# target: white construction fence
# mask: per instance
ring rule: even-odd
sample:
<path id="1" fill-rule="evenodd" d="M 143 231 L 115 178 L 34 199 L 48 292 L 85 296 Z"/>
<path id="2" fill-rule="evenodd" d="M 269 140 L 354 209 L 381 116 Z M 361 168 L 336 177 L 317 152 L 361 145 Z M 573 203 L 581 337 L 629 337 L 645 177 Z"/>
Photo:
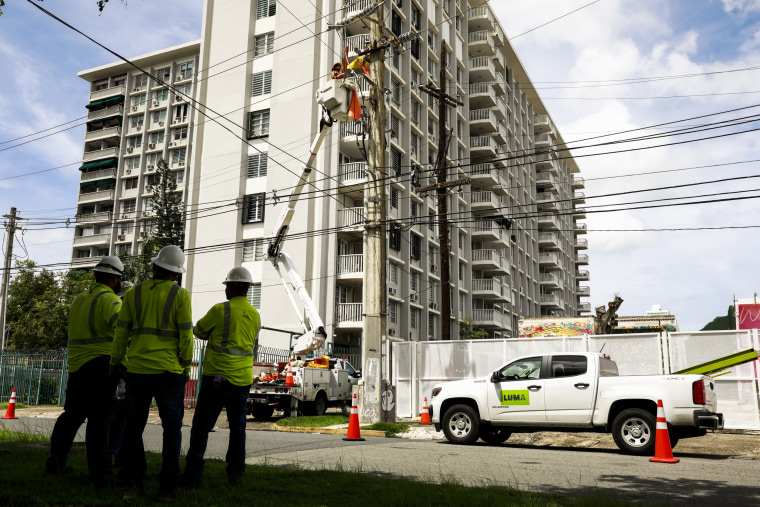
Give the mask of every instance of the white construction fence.
<path id="1" fill-rule="evenodd" d="M 425 396 L 429 398 L 434 385 L 440 382 L 485 376 L 518 356 L 536 353 L 569 352 L 602 352 L 611 356 L 617 364 L 621 375 L 652 375 L 666 374 L 751 348 L 760 349 L 760 330 L 693 332 L 611 335 L 572 337 L 549 337 L 489 340 L 406 342 L 392 343 L 392 384 L 396 386 L 397 417 L 415 417 L 420 415 Z M 724 414 L 726 429 L 760 430 L 760 415 L 758 409 L 758 384 L 760 377 L 756 361 L 730 368 L 730 373 L 715 378 L 718 394 L 718 411 Z"/>

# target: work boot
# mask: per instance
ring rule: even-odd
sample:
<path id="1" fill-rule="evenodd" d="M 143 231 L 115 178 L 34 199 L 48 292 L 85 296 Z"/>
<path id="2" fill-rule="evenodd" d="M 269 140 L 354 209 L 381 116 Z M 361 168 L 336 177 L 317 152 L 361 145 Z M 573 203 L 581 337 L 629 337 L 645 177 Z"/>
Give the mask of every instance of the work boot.
<path id="1" fill-rule="evenodd" d="M 160 492 L 156 499 L 157 501 L 165 503 L 172 503 L 179 500 L 183 499 L 185 494 L 183 490 L 179 489 L 169 492 Z"/>
<path id="2" fill-rule="evenodd" d="M 69 465 L 65 465 L 61 466 L 48 461 L 46 464 L 44 471 L 44 476 L 64 476 L 69 474 L 73 472 L 73 467 Z"/>

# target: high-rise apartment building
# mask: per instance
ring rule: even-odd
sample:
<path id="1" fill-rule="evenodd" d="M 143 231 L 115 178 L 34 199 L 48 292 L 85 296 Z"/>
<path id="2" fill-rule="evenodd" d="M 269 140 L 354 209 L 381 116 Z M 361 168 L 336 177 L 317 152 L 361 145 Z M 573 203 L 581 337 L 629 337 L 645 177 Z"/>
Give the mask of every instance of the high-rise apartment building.
<path id="1" fill-rule="evenodd" d="M 476 0 L 386 0 L 383 5 L 387 27 L 396 34 L 417 30 L 421 38 L 401 52 L 386 51 L 387 179 L 381 182 L 388 209 L 388 335 L 407 340 L 439 339 L 441 327 L 441 247 L 449 251 L 452 338 L 458 338 L 456 321 L 468 316 L 491 337 L 516 337 L 518 318 L 545 315 L 577 315 L 590 310 L 588 288 L 579 284 L 590 277 L 581 267 L 588 263 L 583 216 L 583 180 L 569 152 L 552 149 L 564 143 L 489 5 Z M 267 327 L 299 332 L 299 321 L 273 267 L 263 259 L 268 238 L 305 161 L 322 113 L 314 93 L 326 83 L 333 63 L 341 61 L 347 45 L 350 60 L 369 39 L 367 23 L 354 22 L 341 31 L 329 30 L 327 25 L 365 8 L 371 0 L 327 0 L 292 11 L 291 3 L 277 4 L 276 0 L 220 2 L 206 1 L 200 44 L 188 45 L 197 55 L 192 97 L 209 109 L 206 116 L 188 111 L 194 124 L 185 155 L 189 168 L 184 189 L 187 203 L 195 207 L 228 206 L 187 221 L 186 246 L 198 250 L 188 258 L 188 273 L 184 283 L 193 295 L 193 311 L 198 316 L 223 297 L 221 282 L 230 266 L 244 265 L 257 280 L 249 295 Z M 364 326 L 364 224 L 367 177 L 365 156 L 368 142 L 367 121 L 335 124 L 328 132 L 295 215 L 283 250 L 291 255 L 326 324 L 330 342 L 341 345 L 360 345 Z M 435 220 L 437 197 L 417 190 L 432 181 L 432 165 L 437 157 L 439 122 L 452 133 L 447 145 L 448 179 L 470 178 L 471 183 L 448 193 L 449 245 L 441 245 Z M 446 49 L 447 93 L 459 96 L 463 106 L 447 108 L 445 118 L 439 118 L 437 100 L 412 85 L 438 81 L 441 42 Z M 112 88 L 119 64 L 85 72 L 88 81 L 107 78 Z M 116 187 L 124 184 L 127 152 L 116 156 L 119 171 L 100 165 L 92 169 L 114 171 Z M 282 348 L 289 344 L 281 335 L 262 333 L 262 344 Z M 169 54 L 177 48 L 160 53 L 175 71 L 185 56 Z M 111 241 L 87 253 L 100 256 L 119 242 Z M 369 85 L 363 81 L 360 96 L 367 101 Z M 128 134 L 121 137 L 121 147 L 129 147 Z M 145 161 L 140 161 L 141 180 L 146 174 Z M 118 191 L 111 204 L 124 200 Z M 104 203 L 91 212 L 106 212 Z M 126 110 L 121 121 L 132 123 Z M 151 153 L 142 146 L 141 159 Z"/>

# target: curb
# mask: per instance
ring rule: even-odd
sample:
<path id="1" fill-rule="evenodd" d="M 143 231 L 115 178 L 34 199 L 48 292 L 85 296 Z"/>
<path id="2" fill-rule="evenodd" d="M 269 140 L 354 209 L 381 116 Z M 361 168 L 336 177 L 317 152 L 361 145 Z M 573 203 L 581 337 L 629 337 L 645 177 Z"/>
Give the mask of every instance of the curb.
<path id="1" fill-rule="evenodd" d="M 273 426 L 274 431 L 285 432 L 307 433 L 318 434 L 346 434 L 347 429 L 302 427 L 277 426 L 275 423 Z M 373 430 L 361 430 L 361 436 L 380 437 L 385 438 L 386 436 L 385 431 Z"/>

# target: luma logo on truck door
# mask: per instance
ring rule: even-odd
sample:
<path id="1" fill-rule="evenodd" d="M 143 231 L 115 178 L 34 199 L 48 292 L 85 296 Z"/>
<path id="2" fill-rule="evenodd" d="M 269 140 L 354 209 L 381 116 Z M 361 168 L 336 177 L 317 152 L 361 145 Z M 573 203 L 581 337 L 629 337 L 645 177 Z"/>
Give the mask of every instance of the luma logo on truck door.
<path id="1" fill-rule="evenodd" d="M 530 405 L 529 396 L 529 390 L 501 390 L 501 405 Z"/>

